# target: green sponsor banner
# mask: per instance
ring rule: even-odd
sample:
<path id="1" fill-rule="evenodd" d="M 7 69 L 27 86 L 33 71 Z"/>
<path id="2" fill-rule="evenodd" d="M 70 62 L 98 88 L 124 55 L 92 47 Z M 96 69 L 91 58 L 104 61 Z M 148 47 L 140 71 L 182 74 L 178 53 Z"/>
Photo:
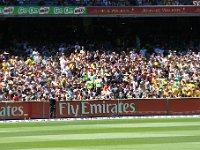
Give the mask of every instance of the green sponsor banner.
<path id="1" fill-rule="evenodd" d="M 36 6 L 30 7 L 32 6 L 10 6 L 4 7 L 6 6 L 0 6 L 0 15 L 83 15 L 87 13 L 86 11 L 86 7 L 80 7 L 70 6 L 66 7 L 62 6 L 61 7 L 51 6 L 52 7 L 44 6 L 45 7 Z"/>

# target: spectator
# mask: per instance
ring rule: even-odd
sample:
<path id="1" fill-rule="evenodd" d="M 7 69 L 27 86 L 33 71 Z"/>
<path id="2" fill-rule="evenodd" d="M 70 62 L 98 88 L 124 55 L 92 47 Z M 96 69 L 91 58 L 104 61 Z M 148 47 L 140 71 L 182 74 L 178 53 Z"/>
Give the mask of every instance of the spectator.
<path id="1" fill-rule="evenodd" d="M 74 46 L 74 50 L 71 54 L 60 53 L 54 54 L 53 52 L 49 58 L 48 58 L 42 54 L 35 48 L 31 54 L 27 52 L 27 57 L 14 56 L 5 52 L 0 57 L 0 68 L 1 72 L 0 77 L 0 89 L 5 94 L 1 95 L 1 99 L 17 101 L 47 101 L 49 98 L 49 92 L 54 93 L 57 101 L 75 100 L 106 99 L 121 99 L 144 98 L 164 98 L 168 97 L 172 98 L 181 97 L 200 97 L 199 85 L 200 86 L 199 80 L 200 76 L 199 71 L 200 52 L 195 52 L 187 51 L 186 54 L 180 54 L 176 51 L 172 51 L 165 55 L 162 53 L 152 54 L 148 60 L 143 52 L 144 48 L 140 51 L 141 54 L 136 53 L 135 50 L 118 53 L 114 51 L 108 54 L 104 51 L 97 50 L 93 52 L 87 51 L 84 46 Z"/>

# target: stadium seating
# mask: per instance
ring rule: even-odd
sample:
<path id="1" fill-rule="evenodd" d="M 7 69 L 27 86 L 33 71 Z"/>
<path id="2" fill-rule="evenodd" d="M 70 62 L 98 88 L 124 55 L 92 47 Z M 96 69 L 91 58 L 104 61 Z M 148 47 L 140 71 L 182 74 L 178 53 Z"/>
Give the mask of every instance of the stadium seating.
<path id="1" fill-rule="evenodd" d="M 114 51 L 106 54 L 105 51 L 89 51 L 77 44 L 73 48 L 74 52 L 68 55 L 65 55 L 66 48 L 61 46 L 57 51 L 57 54 L 52 55 L 52 53 L 45 50 L 39 52 L 37 49 L 30 47 L 25 48 L 27 57 L 21 58 L 23 57 L 13 56 L 6 52 L 2 53 L 0 58 L 1 66 L 1 77 L 0 79 L 1 98 L 8 101 L 43 101 L 48 99 L 48 93 L 56 93 L 57 99 L 62 101 L 69 100 L 112 99 L 152 98 L 159 98 L 196 97 L 200 97 L 200 89 L 198 69 L 198 64 L 200 57 L 200 52 L 196 53 L 188 50 L 185 54 L 181 52 L 173 51 L 164 57 L 163 54 L 164 50 L 156 48 L 148 60 L 143 47 L 138 54 L 133 50 L 127 52 L 123 51 L 118 54 Z"/>

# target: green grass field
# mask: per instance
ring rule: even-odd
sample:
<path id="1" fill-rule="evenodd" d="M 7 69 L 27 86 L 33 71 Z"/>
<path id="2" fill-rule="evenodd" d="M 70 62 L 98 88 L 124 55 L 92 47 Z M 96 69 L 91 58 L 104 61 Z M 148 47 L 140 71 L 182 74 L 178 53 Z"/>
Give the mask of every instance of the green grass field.
<path id="1" fill-rule="evenodd" d="M 127 150 L 125 149 L 134 150 L 200 150 L 200 118 L 187 118 L 157 119 L 132 119 L 98 120 L 93 120 L 67 121 L 45 122 L 19 123 L 0 123 L 0 150 L 20 149 L 21 150 Z"/>

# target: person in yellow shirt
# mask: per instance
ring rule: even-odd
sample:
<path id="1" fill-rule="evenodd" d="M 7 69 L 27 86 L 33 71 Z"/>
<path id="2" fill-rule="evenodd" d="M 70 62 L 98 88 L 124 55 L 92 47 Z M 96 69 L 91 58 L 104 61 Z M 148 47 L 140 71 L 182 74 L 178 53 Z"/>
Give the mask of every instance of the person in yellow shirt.
<path id="1" fill-rule="evenodd" d="M 98 75 L 98 77 L 94 82 L 96 89 L 97 95 L 100 95 L 101 93 L 101 91 L 103 84 L 102 80 L 100 75 Z"/>
<path id="2" fill-rule="evenodd" d="M 186 97 L 192 97 L 193 94 L 191 89 L 188 89 L 186 93 Z"/>
<path id="3" fill-rule="evenodd" d="M 168 85 L 168 89 L 169 91 L 173 91 L 173 81 L 170 81 Z"/>
<path id="4" fill-rule="evenodd" d="M 196 97 L 200 97 L 200 90 L 196 89 L 195 91 L 194 89 L 194 95 L 192 96 Z"/>
<path id="5" fill-rule="evenodd" d="M 90 80 L 91 81 L 87 81 L 86 84 L 86 88 L 92 90 L 93 90 L 94 86 L 92 81 Z"/>
<path id="6" fill-rule="evenodd" d="M 67 83 L 66 79 L 65 74 L 62 74 L 61 78 L 60 79 L 59 86 L 62 87 L 66 87 Z"/>
<path id="7" fill-rule="evenodd" d="M 2 68 L 7 68 L 7 63 L 4 59 L 2 63 Z"/>
<path id="8" fill-rule="evenodd" d="M 9 63 L 13 66 L 14 66 L 15 59 L 14 61 L 13 57 L 9 59 Z"/>
<path id="9" fill-rule="evenodd" d="M 33 64 L 33 60 L 32 59 L 28 57 L 26 61 L 25 62 L 26 64 L 30 66 L 31 65 Z"/>
<path id="10" fill-rule="evenodd" d="M 5 73 L 7 71 L 7 67 L 8 67 L 7 63 L 4 59 L 1 65 L 2 67 L 2 71 Z"/>
<path id="11" fill-rule="evenodd" d="M 185 97 L 186 95 L 186 91 L 187 91 L 186 87 L 181 89 L 182 97 Z"/>
<path id="12" fill-rule="evenodd" d="M 196 88 L 196 85 L 194 83 L 190 82 L 191 83 L 186 84 L 186 87 L 190 89 L 195 88 Z"/>

